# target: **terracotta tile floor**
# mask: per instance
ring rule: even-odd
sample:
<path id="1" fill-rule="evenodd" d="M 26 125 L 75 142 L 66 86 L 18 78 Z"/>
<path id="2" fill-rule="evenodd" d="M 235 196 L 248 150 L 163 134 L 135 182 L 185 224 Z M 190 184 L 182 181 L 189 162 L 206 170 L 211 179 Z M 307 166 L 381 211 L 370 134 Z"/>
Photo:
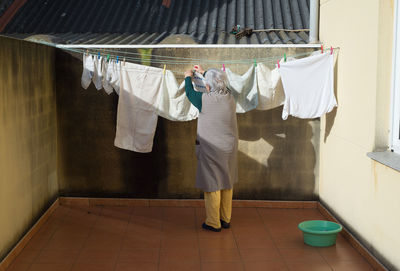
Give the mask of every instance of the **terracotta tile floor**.
<path id="1" fill-rule="evenodd" d="M 324 219 L 317 209 L 278 209 L 256 208 L 234 208 L 231 229 L 224 229 L 219 233 L 205 231 L 200 226 L 206 214 L 203 208 L 169 207 L 77 207 L 59 206 L 42 228 L 31 240 L 7 271 L 26 270 L 46 271 L 109 270 L 121 271 L 126 270 L 205 270 L 209 271 L 216 270 L 344 270 L 373 270 L 370 266 L 348 242 L 339 235 L 336 246 L 325 248 L 315 248 L 305 245 L 302 240 L 302 235 L 297 226 L 300 221 L 314 219 Z"/>

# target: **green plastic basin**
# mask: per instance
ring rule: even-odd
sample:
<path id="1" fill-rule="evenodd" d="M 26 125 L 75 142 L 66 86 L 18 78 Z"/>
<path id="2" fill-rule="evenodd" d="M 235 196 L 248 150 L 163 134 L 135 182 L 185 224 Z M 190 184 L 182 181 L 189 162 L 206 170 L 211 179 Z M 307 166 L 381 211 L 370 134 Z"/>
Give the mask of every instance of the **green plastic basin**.
<path id="1" fill-rule="evenodd" d="M 325 247 L 335 245 L 336 241 L 337 234 L 342 230 L 342 226 L 336 223 L 330 221 L 316 220 L 312 220 L 308 221 L 301 222 L 297 227 L 303 232 L 303 236 L 304 242 L 308 245 L 316 247 Z"/>

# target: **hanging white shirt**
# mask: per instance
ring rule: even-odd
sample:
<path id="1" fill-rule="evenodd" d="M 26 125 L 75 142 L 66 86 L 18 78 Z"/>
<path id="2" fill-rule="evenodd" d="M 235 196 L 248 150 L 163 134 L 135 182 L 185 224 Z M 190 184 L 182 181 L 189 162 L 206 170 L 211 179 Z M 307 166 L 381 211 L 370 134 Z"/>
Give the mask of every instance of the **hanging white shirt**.
<path id="1" fill-rule="evenodd" d="M 337 104 L 334 94 L 333 79 L 333 56 L 329 52 L 320 54 L 288 62 L 280 63 L 279 70 L 285 94 L 285 100 L 282 115 L 282 117 L 285 121 L 289 115 L 304 119 L 321 117 L 322 115 L 331 111 Z"/>

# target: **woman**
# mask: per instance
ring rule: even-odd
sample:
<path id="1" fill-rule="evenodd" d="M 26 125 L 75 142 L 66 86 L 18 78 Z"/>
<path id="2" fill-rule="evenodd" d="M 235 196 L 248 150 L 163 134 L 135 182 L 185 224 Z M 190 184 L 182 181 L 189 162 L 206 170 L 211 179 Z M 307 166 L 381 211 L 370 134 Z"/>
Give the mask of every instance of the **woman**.
<path id="1" fill-rule="evenodd" d="M 206 213 L 206 221 L 201 225 L 205 229 L 219 232 L 222 228 L 229 228 L 231 219 L 233 184 L 238 180 L 237 167 L 237 157 L 238 137 L 236 113 L 236 104 L 233 97 L 226 87 L 226 74 L 220 70 L 214 69 L 210 69 L 206 72 L 199 66 L 195 66 L 194 69 L 204 75 L 207 92 L 198 92 L 194 90 L 192 83 L 193 70 L 185 71 L 185 92 L 190 102 L 197 107 L 200 113 L 198 118 L 196 148 L 196 155 L 198 160 L 196 178 L 196 187 L 203 190 L 204 194 Z"/>

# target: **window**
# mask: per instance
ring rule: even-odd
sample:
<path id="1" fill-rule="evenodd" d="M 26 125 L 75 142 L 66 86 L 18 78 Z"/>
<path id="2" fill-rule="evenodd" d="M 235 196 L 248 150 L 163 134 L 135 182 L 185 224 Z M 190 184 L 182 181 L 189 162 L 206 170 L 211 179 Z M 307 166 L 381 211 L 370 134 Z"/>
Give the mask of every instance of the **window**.
<path id="1" fill-rule="evenodd" d="M 391 136 L 391 150 L 395 152 L 400 154 L 400 21 L 399 17 L 400 13 L 399 0 L 395 1 L 394 26 L 394 34 L 393 38 L 394 42 L 394 46 L 393 55 L 394 59 L 393 64 L 394 62 L 392 77 L 392 113 Z"/>

